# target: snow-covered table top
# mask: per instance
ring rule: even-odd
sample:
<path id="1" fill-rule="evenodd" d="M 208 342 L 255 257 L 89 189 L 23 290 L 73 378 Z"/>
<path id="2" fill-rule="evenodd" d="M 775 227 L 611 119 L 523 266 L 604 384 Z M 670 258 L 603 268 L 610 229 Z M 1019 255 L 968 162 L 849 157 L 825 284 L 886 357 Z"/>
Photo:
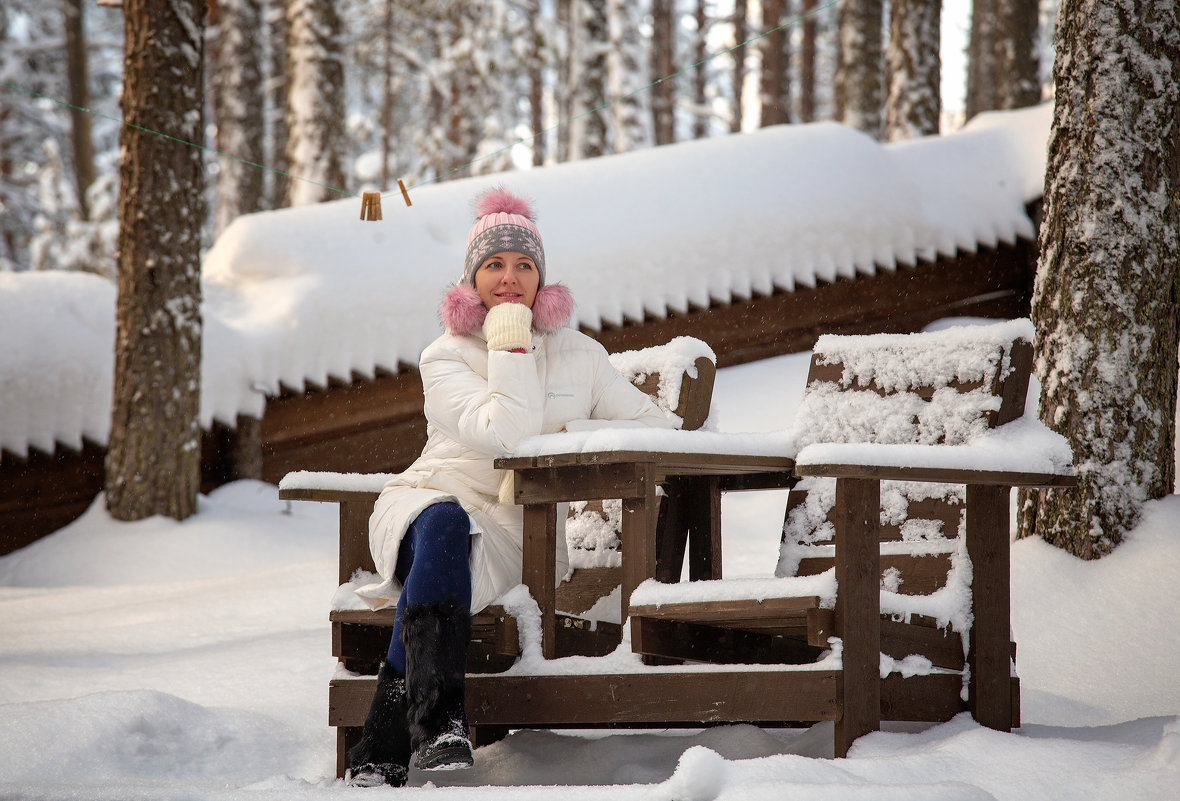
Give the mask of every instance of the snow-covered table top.
<path id="1" fill-rule="evenodd" d="M 1072 484 L 1075 473 L 1072 463 L 1072 453 L 1067 440 L 1035 419 L 1024 417 L 998 428 L 989 430 L 962 445 L 926 445 L 863 443 L 815 443 L 804 446 L 796 455 L 796 472 L 800 475 L 852 476 L 956 482 L 955 474 L 967 473 L 975 482 L 1033 486 Z"/>

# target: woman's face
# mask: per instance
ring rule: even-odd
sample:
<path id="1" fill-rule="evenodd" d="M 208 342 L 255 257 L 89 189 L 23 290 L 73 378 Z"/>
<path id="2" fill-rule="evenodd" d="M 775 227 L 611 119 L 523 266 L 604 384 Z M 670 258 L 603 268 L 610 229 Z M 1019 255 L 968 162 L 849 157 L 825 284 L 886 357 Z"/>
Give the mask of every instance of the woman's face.
<path id="1" fill-rule="evenodd" d="M 522 303 L 531 309 L 539 288 L 540 276 L 534 261 L 527 255 L 517 252 L 498 252 L 486 258 L 475 273 L 475 288 L 485 307 L 489 309 L 496 305 L 507 302 Z"/>

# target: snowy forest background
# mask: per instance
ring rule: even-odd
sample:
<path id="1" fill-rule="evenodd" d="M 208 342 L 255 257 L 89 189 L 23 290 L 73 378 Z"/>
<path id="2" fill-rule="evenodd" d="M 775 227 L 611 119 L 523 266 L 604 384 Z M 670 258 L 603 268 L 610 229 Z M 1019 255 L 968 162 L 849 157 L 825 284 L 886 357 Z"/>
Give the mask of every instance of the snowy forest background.
<path id="1" fill-rule="evenodd" d="M 204 246 L 240 214 L 335 199 L 359 192 L 489 173 L 588 158 L 775 124 L 837 119 L 887 142 L 952 129 L 980 111 L 1038 103 L 1047 84 L 1057 0 L 835 3 L 823 0 L 489 0 L 472 4 L 426 0 L 210 0 L 205 37 Z M 0 15 L 0 270 L 75 269 L 114 277 L 124 19 L 117 0 L 8 0 Z M 966 52 L 942 43 L 941 15 L 947 15 Z"/>

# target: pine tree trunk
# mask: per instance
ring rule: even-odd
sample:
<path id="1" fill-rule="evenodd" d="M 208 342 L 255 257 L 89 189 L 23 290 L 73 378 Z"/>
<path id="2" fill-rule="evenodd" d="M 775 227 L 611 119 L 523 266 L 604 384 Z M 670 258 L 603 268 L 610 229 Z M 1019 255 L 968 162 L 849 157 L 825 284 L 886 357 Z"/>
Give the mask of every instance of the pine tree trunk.
<path id="1" fill-rule="evenodd" d="M 789 123 L 792 103 L 790 65 L 791 61 L 790 42 L 790 28 L 779 27 L 788 22 L 789 10 L 789 0 L 766 0 L 763 5 L 763 28 L 769 32 L 762 40 L 761 103 L 761 127 Z"/>
<path id="2" fill-rule="evenodd" d="M 995 53 L 996 85 L 996 107 L 1000 109 L 1013 109 L 1039 104 L 1041 97 L 1041 89 L 1039 77 L 1039 60 L 1036 48 L 1039 23 L 1039 0 L 995 0 L 996 10 Z"/>
<path id="3" fill-rule="evenodd" d="M 890 36 L 886 56 L 886 74 L 888 89 L 886 109 L 885 140 L 891 142 L 938 134 L 941 108 L 940 93 L 940 34 L 941 0 L 890 0 Z"/>
<path id="4" fill-rule="evenodd" d="M 733 71 L 732 75 L 733 115 L 730 122 L 730 132 L 735 133 L 741 132 L 744 114 L 743 90 L 746 71 L 746 47 L 739 46 L 748 39 L 748 0 L 734 0 L 733 25 L 734 45 L 736 49 L 732 50 L 730 54 L 733 60 Z"/>
<path id="5" fill-rule="evenodd" d="M 696 26 L 696 30 L 692 43 L 692 93 L 695 112 L 692 123 L 692 135 L 694 139 L 705 138 L 709 132 L 708 98 L 707 89 L 708 85 L 707 40 L 708 27 L 710 23 L 707 11 L 707 0 L 697 0 L 694 14 Z"/>
<path id="6" fill-rule="evenodd" d="M 219 234 L 238 216 L 261 210 L 263 194 L 263 170 L 256 165 L 264 162 L 264 115 L 265 99 L 261 64 L 262 42 L 257 38 L 263 31 L 260 0 L 219 0 L 218 8 L 216 57 L 214 61 L 214 112 L 217 128 L 216 150 L 228 154 L 219 158 L 217 181 L 217 208 L 215 232 Z"/>
<path id="7" fill-rule="evenodd" d="M 1143 502 L 1173 492 L 1180 281 L 1180 29 L 1175 5 L 1133 0 L 1117 7 L 1099 0 L 1067 0 L 1061 6 L 1056 38 L 1056 100 L 1046 173 L 1045 208 L 1032 312 L 1037 327 L 1036 370 L 1042 385 L 1040 418 L 1071 441 L 1081 485 L 1073 489 L 1022 493 L 1019 520 L 1021 536 L 1038 535 L 1080 557 L 1093 559 L 1110 552 L 1138 521 Z"/>
<path id="8" fill-rule="evenodd" d="M 802 5 L 803 18 L 799 60 L 799 121 L 803 123 L 813 122 L 816 118 L 816 68 L 818 20 L 815 15 L 817 0 L 803 0 Z"/>
<path id="9" fill-rule="evenodd" d="M 87 50 L 84 21 L 84 6 L 82 0 L 66 0 L 63 6 L 66 47 L 68 95 L 72 107 L 70 111 L 71 126 L 72 158 L 80 215 L 83 220 L 90 219 L 87 190 L 95 179 L 94 148 L 91 132 L 90 114 L 83 110 L 90 107 L 88 82 L 89 78 Z"/>
<path id="10" fill-rule="evenodd" d="M 203 135 L 203 25 L 205 0 L 123 0 L 126 42 L 123 77 L 120 179 L 115 363 L 111 429 L 106 470 L 106 501 L 113 518 L 131 521 L 159 514 L 181 519 L 195 513 L 200 474 L 200 430 L 198 426 L 201 352 L 200 269 L 203 164 L 201 150 L 150 131 L 199 144 Z"/>
<path id="11" fill-rule="evenodd" d="M 650 88 L 655 140 L 656 145 L 670 144 L 676 140 L 675 123 L 675 80 L 669 77 L 675 72 L 676 28 L 675 0 L 652 0 L 652 42 L 651 81 L 661 81 Z"/>
<path id="12" fill-rule="evenodd" d="M 861 131 L 878 140 L 882 138 L 885 97 L 882 31 L 883 19 L 883 0 L 844 0 L 840 7 L 838 41 L 838 58 L 835 89 L 837 119 L 844 124 Z"/>
<path id="13" fill-rule="evenodd" d="M 970 21 L 970 31 L 967 50 L 967 77 L 965 97 L 965 119 L 969 120 L 978 113 L 998 108 L 996 93 L 996 0 L 973 0 Z"/>
<path id="14" fill-rule="evenodd" d="M 288 206 L 306 205 L 344 197 L 345 178 L 342 165 L 345 143 L 344 82 L 341 21 L 334 0 L 288 0 L 287 11 L 287 159 L 292 177 L 288 185 Z"/>

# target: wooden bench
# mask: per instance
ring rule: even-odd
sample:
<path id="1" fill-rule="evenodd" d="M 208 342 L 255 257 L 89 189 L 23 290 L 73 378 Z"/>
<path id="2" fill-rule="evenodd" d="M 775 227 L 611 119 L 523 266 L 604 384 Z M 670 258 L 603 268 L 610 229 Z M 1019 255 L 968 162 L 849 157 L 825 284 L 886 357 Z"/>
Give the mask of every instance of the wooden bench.
<path id="1" fill-rule="evenodd" d="M 1047 464 L 982 450 L 973 463 L 973 448 L 1015 430 L 1003 428 L 1023 417 L 1031 366 L 1031 322 L 1017 321 L 991 326 L 912 336 L 821 337 L 816 345 L 796 429 L 801 448 L 794 471 L 803 478 L 789 494 L 778 576 L 832 578 L 833 603 L 821 603 L 820 595 L 685 601 L 682 588 L 650 588 L 630 610 L 632 648 L 648 656 L 723 663 L 802 662 L 812 660 L 835 637 L 840 639 L 843 685 L 835 751 L 841 755 L 856 737 L 879 726 L 880 719 L 943 721 L 968 708 L 982 724 L 1004 731 L 1019 725 L 1019 683 L 1009 667 L 1016 654 L 1009 633 L 1009 495 L 1011 486 L 1060 486 L 1074 483 L 1067 446 L 1045 430 L 1035 432 L 1055 447 L 1056 460 Z M 899 671 L 879 677 L 888 659 L 903 661 L 917 674 L 904 679 Z M 1021 446 L 1021 436 L 1011 437 L 1013 450 Z M 866 549 L 853 559 L 848 549 Z"/>
<path id="2" fill-rule="evenodd" d="M 350 601 L 351 587 L 358 572 L 370 574 L 375 570 L 368 544 L 368 521 L 374 504 L 389 475 L 294 472 L 285 477 L 279 486 L 282 499 L 333 502 L 339 505 L 338 602 L 330 612 L 333 654 L 339 661 L 338 674 L 329 682 L 329 724 L 337 728 L 337 775 L 342 777 L 347 767 L 346 750 L 359 739 L 373 690 L 373 680 L 356 678 L 374 676 L 387 650 L 394 617 L 394 608 L 372 611 Z M 681 418 L 683 429 L 697 429 L 707 421 L 715 375 L 715 355 L 703 341 L 681 336 L 666 345 L 612 355 L 611 360 L 624 376 L 652 397 L 659 406 Z M 468 673 L 498 672 L 510 667 L 521 653 L 516 620 L 496 605 L 473 616 L 471 644 L 468 653 Z M 576 613 L 590 608 L 600 596 L 608 595 L 621 582 L 618 565 L 579 567 L 594 560 L 571 548 L 572 576 L 557 589 L 558 608 Z M 555 644 L 560 655 L 602 655 L 615 649 L 623 636 L 619 623 L 586 620 L 569 613 L 559 615 Z M 491 742 L 507 733 L 506 727 L 482 723 L 478 706 L 468 703 L 475 745 Z M 602 502 L 570 513 L 602 517 Z M 685 549 L 683 539 L 666 547 Z"/>

